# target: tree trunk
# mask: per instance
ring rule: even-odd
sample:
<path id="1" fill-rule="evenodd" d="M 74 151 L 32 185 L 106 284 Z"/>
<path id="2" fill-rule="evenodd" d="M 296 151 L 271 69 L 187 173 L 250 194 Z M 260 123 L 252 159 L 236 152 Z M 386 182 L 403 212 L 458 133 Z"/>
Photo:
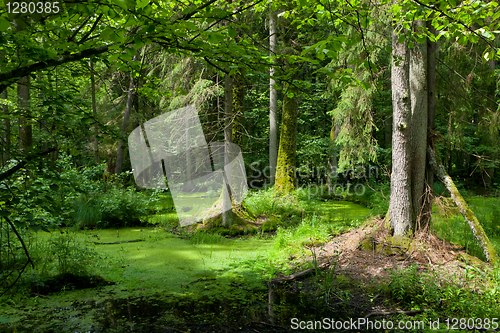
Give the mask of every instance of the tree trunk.
<path id="1" fill-rule="evenodd" d="M 337 177 L 338 163 L 338 158 L 337 153 L 338 155 L 337 147 L 335 141 L 340 131 L 340 125 L 336 124 L 334 118 L 333 121 L 332 126 L 330 134 L 330 145 L 332 149 L 332 156 L 328 159 L 328 164 L 327 185 L 329 190 L 333 189 L 332 184 L 336 181 L 333 179 Z"/>
<path id="2" fill-rule="evenodd" d="M 401 236 L 406 234 L 412 227 L 412 218 L 411 177 L 410 141 L 411 135 L 409 126 L 411 118 L 409 76 L 409 69 L 408 58 L 409 54 L 406 42 L 398 43 L 398 36 L 394 30 L 392 36 L 392 43 L 393 53 L 391 75 L 393 114 L 392 157 L 391 188 L 389 211 L 389 216 L 394 233 L 394 235 Z M 393 4 L 397 4 L 398 0 L 393 0 Z"/>
<path id="3" fill-rule="evenodd" d="M 132 71 L 130 78 L 129 89 L 127 95 L 127 99 L 121 134 L 122 136 L 119 143 L 115 168 L 115 174 L 118 175 L 121 173 L 122 166 L 124 155 L 124 142 L 123 137 L 125 137 L 128 124 L 128 120 L 129 120 L 132 107 L 133 98 L 134 90 L 134 72 Z"/>
<path id="4" fill-rule="evenodd" d="M 224 134 L 226 143 L 231 143 L 232 141 L 232 122 L 233 112 L 232 108 L 233 104 L 233 79 L 229 74 L 225 74 L 225 88 L 224 92 L 225 100 L 224 110 L 225 108 L 224 117 Z M 224 172 L 223 200 L 223 207 L 222 222 L 224 226 L 229 227 L 234 220 L 234 214 L 232 210 L 231 190 L 225 174 Z M 229 158 L 228 145 L 226 144 L 224 147 L 224 164 L 226 165 L 230 163 Z"/>
<path id="5" fill-rule="evenodd" d="M 446 187 L 450 194 L 452 199 L 459 209 L 459 210 L 468 224 L 482 249 L 488 261 L 490 261 L 493 266 L 498 262 L 498 256 L 493 246 L 489 240 L 480 223 L 459 192 L 452 180 L 450 176 L 446 173 L 445 169 L 441 163 L 439 163 L 433 149 L 429 146 L 427 150 L 429 157 L 429 161 L 434 171 L 438 177 Z"/>
<path id="6" fill-rule="evenodd" d="M 295 190 L 296 186 L 295 170 L 296 166 L 296 144 L 297 122 L 297 90 L 290 84 L 284 93 L 282 121 L 280 136 L 275 183 L 274 187 L 277 192 L 283 194 L 287 194 Z"/>
<path id="7" fill-rule="evenodd" d="M 31 119 L 30 104 L 30 90 L 29 86 L 30 82 L 30 77 L 29 75 L 22 78 L 18 81 L 17 89 L 18 99 L 18 106 L 21 116 L 19 119 L 19 152 L 24 153 L 31 149 L 33 143 L 32 138 L 32 126 L 30 123 Z"/>
<path id="8" fill-rule="evenodd" d="M 95 84 L 94 65 L 92 61 L 89 61 L 90 67 L 91 87 L 92 109 L 95 123 L 94 128 L 94 135 L 93 142 L 94 154 L 96 159 L 96 163 L 99 164 L 100 162 L 99 152 L 98 141 L 98 134 L 99 128 L 97 122 L 97 112 L 96 101 L 95 88 Z"/>
<path id="9" fill-rule="evenodd" d="M 435 128 L 436 80 L 436 61 L 438 46 L 437 42 L 431 42 L 428 38 L 427 43 L 427 93 L 428 103 L 427 120 L 428 132 L 427 142 L 434 150 Z M 429 163 L 426 163 L 426 185 L 427 189 L 424 195 L 424 200 L 420 222 L 420 226 L 423 230 L 428 228 L 430 226 L 432 215 L 431 216 L 432 209 L 433 193 L 434 173 Z M 431 22 L 430 18 L 426 23 L 430 33 L 436 35 L 437 33 Z"/>
<path id="10" fill-rule="evenodd" d="M 271 65 L 270 72 L 270 121 L 269 156 L 270 178 L 270 183 L 274 185 L 275 181 L 278 150 L 278 138 L 277 115 L 277 91 L 275 87 L 276 83 L 274 79 L 275 71 L 275 67 Z M 275 56 L 277 42 L 276 33 L 276 21 L 277 19 L 275 13 L 271 10 L 269 18 L 269 30 L 270 56 Z"/>
<path id="11" fill-rule="evenodd" d="M 2 135 L 2 144 L 3 148 L 2 157 L 2 166 L 4 166 L 9 159 L 10 161 L 10 156 L 11 134 L 11 127 L 10 118 L 8 117 L 9 113 L 9 109 L 7 105 L 3 105 L 2 109 L 3 115 L 7 116 L 3 123 L 4 123 L 4 127 Z M 2 93 L 2 94 L 1 98 L 5 100 L 9 99 L 8 98 L 7 89 L 5 89 Z"/>
<path id="12" fill-rule="evenodd" d="M 492 112 L 497 112 L 497 106 L 495 102 L 495 92 L 497 84 L 496 83 L 495 76 L 496 60 L 491 58 L 488 62 L 493 80 L 489 90 L 491 97 L 490 107 Z M 484 178 L 486 187 L 491 188 L 493 185 L 493 181 L 495 170 L 495 164 L 491 163 L 490 166 L 486 167 L 484 173 Z M 489 130 L 490 141 L 490 145 L 497 147 L 498 145 L 497 130 Z M 493 161 L 497 161 L 497 152 L 495 148 L 489 157 Z M 497 35 L 494 43 L 499 39 Z"/>
<path id="13" fill-rule="evenodd" d="M 233 83 L 233 102 L 232 111 L 234 118 L 232 125 L 232 142 L 242 147 L 243 134 L 244 130 L 243 124 L 244 114 L 245 83 L 244 74 L 241 72 L 234 74 Z"/>
<path id="14" fill-rule="evenodd" d="M 414 47 L 410 49 L 409 75 L 410 87 L 411 122 L 409 128 L 411 132 L 411 192 L 413 213 L 412 220 L 412 224 L 418 228 L 420 223 L 423 201 L 425 174 L 427 137 L 428 107 L 427 74 L 427 43 L 420 44 L 415 41 Z M 425 21 L 421 20 L 417 20 L 414 24 L 414 32 L 418 32 L 425 28 Z"/>

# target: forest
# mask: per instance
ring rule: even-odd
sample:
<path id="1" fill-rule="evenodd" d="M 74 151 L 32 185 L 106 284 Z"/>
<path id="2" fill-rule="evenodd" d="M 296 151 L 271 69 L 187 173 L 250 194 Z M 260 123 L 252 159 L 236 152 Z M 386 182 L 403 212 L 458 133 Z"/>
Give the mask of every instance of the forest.
<path id="1" fill-rule="evenodd" d="M 0 332 L 163 332 L 450 331 L 500 331 L 500 140 L 500 6 L 496 1 L 482 0 L 97 0 L 4 0 L 0 9 Z"/>

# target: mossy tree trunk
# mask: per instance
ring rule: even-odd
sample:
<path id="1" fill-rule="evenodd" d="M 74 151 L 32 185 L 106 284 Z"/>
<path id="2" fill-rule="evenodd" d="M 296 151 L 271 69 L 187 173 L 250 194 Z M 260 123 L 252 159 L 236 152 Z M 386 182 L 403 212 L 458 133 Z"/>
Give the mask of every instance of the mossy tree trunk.
<path id="1" fill-rule="evenodd" d="M 498 261 L 498 256 L 493 246 L 489 240 L 480 223 L 456 187 L 450 176 L 446 172 L 444 166 L 438 162 L 437 158 L 433 149 L 429 146 L 427 150 L 429 158 L 429 161 L 437 177 L 441 180 L 446 187 L 456 205 L 468 224 L 482 249 L 488 261 L 490 261 L 494 266 Z"/>
<path id="2" fill-rule="evenodd" d="M 328 164 L 327 183 L 328 189 L 332 189 L 334 181 L 337 176 L 338 162 L 338 151 L 336 143 L 336 139 L 340 131 L 340 125 L 336 123 L 334 118 L 332 122 L 332 127 L 330 133 L 330 140 L 329 144 L 331 148 L 332 154 L 328 160 Z"/>
<path id="3" fill-rule="evenodd" d="M 284 93 L 282 121 L 276 171 L 276 175 L 274 188 L 278 193 L 287 194 L 295 190 L 296 186 L 295 170 L 296 164 L 296 144 L 297 122 L 297 112 L 298 104 L 296 88 L 289 84 Z"/>

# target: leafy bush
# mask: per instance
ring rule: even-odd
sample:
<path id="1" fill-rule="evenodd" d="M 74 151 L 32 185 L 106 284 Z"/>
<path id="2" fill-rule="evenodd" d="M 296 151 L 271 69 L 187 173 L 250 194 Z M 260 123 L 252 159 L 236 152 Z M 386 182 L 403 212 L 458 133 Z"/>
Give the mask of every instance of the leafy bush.
<path id="1" fill-rule="evenodd" d="M 39 242 L 32 249 L 33 256 L 36 263 L 37 273 L 41 276 L 55 275 L 52 273 L 63 274 L 70 273 L 75 275 L 84 276 L 89 275 L 91 270 L 99 256 L 95 250 L 87 244 L 80 240 L 72 233 L 62 232 L 62 233 L 51 237 L 46 241 Z"/>
<path id="2" fill-rule="evenodd" d="M 103 181 L 103 175 L 106 164 L 80 168 L 74 167 L 69 156 L 63 156 L 57 163 L 57 168 L 62 170 L 55 185 L 53 179 L 41 179 L 36 182 L 37 186 L 30 187 L 30 195 L 19 205 L 30 206 L 37 202 L 54 201 L 53 208 L 49 210 L 33 210 L 36 219 L 43 220 L 43 225 L 68 226 L 77 226 L 81 228 L 110 227 L 120 227 L 140 224 L 140 218 L 159 209 L 154 204 L 158 199 L 159 191 L 148 194 L 136 191 L 135 187 L 123 187 L 130 179 L 130 172 L 125 172 L 111 180 Z M 38 188 L 50 191 L 50 196 L 43 192 L 35 192 Z"/>

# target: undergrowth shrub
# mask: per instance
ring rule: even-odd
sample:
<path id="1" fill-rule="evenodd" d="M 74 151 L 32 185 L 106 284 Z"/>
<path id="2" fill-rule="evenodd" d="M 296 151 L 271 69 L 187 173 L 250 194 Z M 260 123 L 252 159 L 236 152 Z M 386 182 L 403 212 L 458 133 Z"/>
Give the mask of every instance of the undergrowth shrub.
<path id="1" fill-rule="evenodd" d="M 245 199 L 245 205 L 254 216 L 265 216 L 269 217 L 274 216 L 278 218 L 283 224 L 288 225 L 300 223 L 303 212 L 303 208 L 299 200 L 306 195 L 303 189 L 298 189 L 294 195 L 276 196 L 274 189 L 270 189 L 257 191 L 251 191 Z"/>
<path id="2" fill-rule="evenodd" d="M 36 273 L 41 276 L 48 276 L 58 274 L 64 274 L 69 273 L 80 276 L 85 276 L 90 274 L 99 256 L 93 247 L 81 240 L 77 239 L 76 234 L 64 232 L 55 235 L 46 240 L 38 242 L 31 250 L 35 263 Z"/>
<path id="3" fill-rule="evenodd" d="M 448 316 L 457 317 L 497 317 L 500 312 L 500 293 L 498 281 L 491 278 L 488 285 L 491 287 L 486 287 L 480 292 L 475 291 L 475 285 L 469 286 L 449 276 L 438 276 L 436 272 L 429 273 L 419 272 L 416 264 L 404 269 L 396 269 L 391 271 L 387 289 L 391 297 L 399 303 L 402 303 L 413 308 L 425 308 L 433 310 Z"/>
<path id="4" fill-rule="evenodd" d="M 62 170 L 60 176 L 60 182 L 59 186 L 52 188 L 52 198 L 57 202 L 59 206 L 52 219 L 44 215 L 45 220 L 54 225 L 76 226 L 80 228 L 94 228 L 119 227 L 139 225 L 142 217 L 158 211 L 159 207 L 154 204 L 158 201 L 159 191 L 140 192 L 133 186 L 124 187 L 130 182 L 131 171 L 124 172 L 117 176 L 113 176 L 106 181 L 102 178 L 106 164 L 79 168 L 74 167 L 69 156 L 63 156 L 58 162 L 58 168 Z"/>

